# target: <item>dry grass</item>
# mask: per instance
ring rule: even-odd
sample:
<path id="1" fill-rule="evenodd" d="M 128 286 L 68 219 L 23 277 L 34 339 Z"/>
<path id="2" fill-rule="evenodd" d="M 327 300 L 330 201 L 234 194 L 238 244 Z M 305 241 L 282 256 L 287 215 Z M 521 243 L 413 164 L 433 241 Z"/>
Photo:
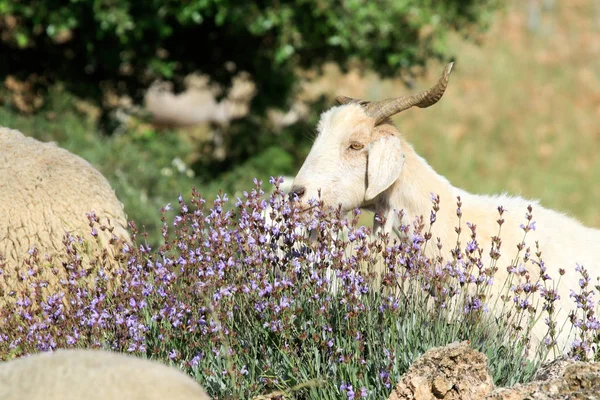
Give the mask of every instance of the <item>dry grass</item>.
<path id="1" fill-rule="evenodd" d="M 600 209 L 597 204 L 600 197 L 600 139 L 600 2 L 596 0 L 542 1 L 539 18 L 530 10 L 531 2 L 510 1 L 478 46 L 454 36 L 448 43 L 457 60 L 449 88 L 443 100 L 431 109 L 411 110 L 395 118 L 400 129 L 437 171 L 447 177 L 455 185 L 475 193 L 489 193 L 506 192 L 540 200 L 542 204 L 579 218 L 584 224 L 600 227 Z M 312 87 L 332 93 L 372 99 L 389 97 L 406 93 L 407 89 L 397 80 L 379 80 L 372 73 L 362 77 L 356 70 L 345 76 L 332 67 L 328 69 L 325 88 L 321 82 Z M 418 80 L 416 90 L 424 88 L 435 81 L 443 66 L 431 64 L 427 75 Z"/>

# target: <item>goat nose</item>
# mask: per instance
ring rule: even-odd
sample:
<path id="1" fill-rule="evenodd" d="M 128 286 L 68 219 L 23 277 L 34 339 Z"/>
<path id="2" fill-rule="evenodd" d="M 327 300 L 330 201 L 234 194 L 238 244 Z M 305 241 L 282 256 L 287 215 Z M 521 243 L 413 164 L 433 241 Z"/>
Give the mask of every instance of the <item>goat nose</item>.
<path id="1" fill-rule="evenodd" d="M 304 195 L 305 191 L 305 187 L 303 186 L 293 186 L 289 195 L 290 200 L 294 200 L 294 199 L 296 195 L 299 199 L 300 198 Z"/>

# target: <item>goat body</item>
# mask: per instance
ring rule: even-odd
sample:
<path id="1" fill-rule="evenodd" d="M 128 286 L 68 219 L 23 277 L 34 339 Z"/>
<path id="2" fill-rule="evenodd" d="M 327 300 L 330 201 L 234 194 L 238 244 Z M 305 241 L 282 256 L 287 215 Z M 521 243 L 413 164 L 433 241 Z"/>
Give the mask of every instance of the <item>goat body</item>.
<path id="1" fill-rule="evenodd" d="M 389 119 L 393 114 L 414 106 L 429 107 L 440 99 L 445 90 L 452 64 L 445 69 L 437 85 L 422 93 L 376 102 L 360 101 L 343 97 L 338 98 L 339 105 L 323 113 L 318 126 L 318 134 L 311 150 L 295 179 L 291 190 L 304 205 L 310 198 L 319 198 L 326 204 L 333 206 L 340 205 L 345 212 L 358 207 L 369 209 L 377 213 L 374 222 L 374 231 L 392 232 L 399 224 L 410 224 L 419 216 L 428 217 L 432 209 L 431 193 L 440 196 L 440 207 L 432 230 L 433 240 L 439 238 L 442 244 L 442 255 L 436 246 L 428 246 L 426 250 L 428 257 L 445 256 L 446 260 L 457 243 L 456 228 L 459 222 L 455 206 L 458 196 L 461 200 L 461 240 L 464 244 L 469 238 L 468 223 L 476 225 L 477 241 L 482 251 L 482 262 L 491 265 L 490 251 L 493 237 L 499 234 L 499 206 L 505 208 L 500 236 L 502 243 L 492 290 L 497 296 L 509 275 L 508 268 L 519 266 L 512 263 L 524 238 L 523 225 L 529 226 L 526 216 L 528 206 L 532 205 L 534 226 L 528 232 L 521 256 L 530 248 L 532 257 L 535 261 L 536 241 L 548 272 L 560 297 L 555 305 L 557 326 L 559 330 L 567 320 L 570 310 L 577 309 L 570 293 L 579 291 L 580 272 L 576 270 L 578 264 L 585 267 L 593 277 L 600 272 L 600 230 L 590 228 L 563 214 L 542 207 L 538 202 L 505 195 L 493 196 L 475 195 L 454 187 L 427 164 L 404 139 Z M 533 329 L 534 346 L 540 343 L 548 330 L 543 318 L 539 318 Z M 530 262 L 525 267 L 532 283 L 540 276 L 540 267 Z M 562 329 L 557 343 L 561 349 L 569 342 L 569 329 Z M 379 224 L 377 215 L 384 216 L 385 224 Z M 402 210 L 402 221 L 398 220 L 398 211 Z M 566 273 L 560 277 L 561 268 Z"/>

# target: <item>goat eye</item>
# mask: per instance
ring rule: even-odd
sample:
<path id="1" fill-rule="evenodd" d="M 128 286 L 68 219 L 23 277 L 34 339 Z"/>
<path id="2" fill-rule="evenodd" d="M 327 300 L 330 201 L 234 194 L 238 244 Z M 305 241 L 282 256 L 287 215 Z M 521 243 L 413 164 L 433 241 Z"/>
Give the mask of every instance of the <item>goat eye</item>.
<path id="1" fill-rule="evenodd" d="M 350 145 L 350 148 L 353 150 L 360 150 L 364 148 L 364 145 L 360 143 L 356 142 L 352 142 Z"/>

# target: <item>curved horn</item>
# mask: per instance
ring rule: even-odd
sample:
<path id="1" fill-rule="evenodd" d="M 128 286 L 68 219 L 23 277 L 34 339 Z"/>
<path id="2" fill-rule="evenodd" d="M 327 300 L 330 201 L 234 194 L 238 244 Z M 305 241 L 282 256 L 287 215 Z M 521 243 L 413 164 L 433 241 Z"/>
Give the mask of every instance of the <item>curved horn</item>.
<path id="1" fill-rule="evenodd" d="M 449 63 L 444 70 L 436 85 L 425 91 L 420 93 L 388 99 L 376 102 L 372 102 L 365 105 L 365 110 L 367 114 L 375 119 L 375 125 L 379 124 L 388 118 L 400 112 L 415 106 L 422 108 L 428 107 L 434 104 L 440 100 L 444 93 L 449 81 L 449 76 L 454 63 Z M 349 99 L 343 96 L 339 96 L 336 100 L 340 98 Z"/>

